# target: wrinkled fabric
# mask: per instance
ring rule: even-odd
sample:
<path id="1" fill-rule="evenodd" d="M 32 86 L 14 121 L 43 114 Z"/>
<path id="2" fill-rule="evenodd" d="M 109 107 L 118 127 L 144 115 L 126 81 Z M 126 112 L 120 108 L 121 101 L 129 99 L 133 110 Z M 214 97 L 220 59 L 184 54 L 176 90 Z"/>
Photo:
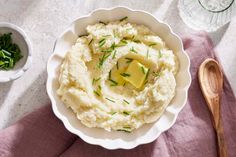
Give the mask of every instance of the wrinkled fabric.
<path id="1" fill-rule="evenodd" d="M 52 157 L 56 156 L 69 157 L 98 157 L 103 156 L 108 157 L 112 156 L 113 157 L 217 157 L 217 144 L 216 137 L 210 117 L 210 114 L 205 101 L 199 87 L 197 75 L 198 68 L 202 61 L 208 58 L 215 58 L 211 41 L 210 40 L 205 33 L 199 33 L 186 36 L 181 39 L 183 39 L 184 47 L 191 60 L 191 70 L 192 82 L 188 94 L 188 99 L 186 105 L 180 113 L 174 126 L 164 133 L 153 142 L 149 144 L 142 145 L 130 150 L 107 150 L 101 147 L 88 144 L 83 141 L 78 137 L 68 132 L 65 128 L 60 120 L 56 118 L 52 112 L 51 106 L 47 105 L 31 113 L 11 126 L 0 131 L 0 157 Z M 222 115 L 224 126 L 225 136 L 227 143 L 229 157 L 236 157 L 236 100 L 229 83 L 225 77 L 224 79 L 224 88 L 222 98 Z"/>

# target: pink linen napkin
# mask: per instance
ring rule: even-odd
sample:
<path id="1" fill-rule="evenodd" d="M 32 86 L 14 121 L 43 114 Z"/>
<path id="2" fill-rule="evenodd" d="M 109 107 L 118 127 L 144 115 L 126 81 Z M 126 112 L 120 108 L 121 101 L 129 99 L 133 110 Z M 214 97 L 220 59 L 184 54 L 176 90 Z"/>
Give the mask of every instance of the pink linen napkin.
<path id="1" fill-rule="evenodd" d="M 172 128 L 165 132 L 156 140 L 150 144 L 142 145 L 130 150 L 107 150 L 99 146 L 90 145 L 84 142 L 78 137 L 68 132 L 64 127 L 61 121 L 56 118 L 52 112 L 50 105 L 45 106 L 31 113 L 11 126 L 5 129 L 0 131 L 0 157 L 52 157 L 56 156 L 69 157 L 98 157 L 102 156 L 113 157 L 180 157 L 217 157 L 216 136 L 211 121 L 209 112 L 204 99 L 200 91 L 197 76 L 197 71 L 200 64 L 204 59 L 210 57 L 215 58 L 211 41 L 209 39 L 205 33 L 200 33 L 183 37 L 184 46 L 191 59 L 191 67 L 192 83 L 189 92 L 188 100 L 186 105 L 179 115 L 176 122 Z M 224 90 L 222 100 L 222 112 L 224 125 L 225 135 L 227 143 L 229 157 L 236 157 L 236 100 L 226 77 L 224 80 Z"/>

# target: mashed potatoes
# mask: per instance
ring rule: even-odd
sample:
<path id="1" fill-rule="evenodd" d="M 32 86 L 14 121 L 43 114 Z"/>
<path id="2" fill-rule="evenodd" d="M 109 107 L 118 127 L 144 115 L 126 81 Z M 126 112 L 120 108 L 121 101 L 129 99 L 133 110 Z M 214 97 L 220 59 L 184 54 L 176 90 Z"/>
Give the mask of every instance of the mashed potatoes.
<path id="1" fill-rule="evenodd" d="M 88 35 L 79 37 L 76 42 L 68 52 L 61 66 L 59 80 L 60 85 L 57 93 L 66 106 L 71 108 L 75 113 L 77 117 L 82 123 L 88 127 L 96 127 L 103 128 L 108 131 L 114 130 L 130 132 L 146 123 L 151 123 L 157 120 L 161 115 L 174 96 L 176 84 L 175 75 L 178 69 L 178 64 L 177 59 L 172 50 L 169 50 L 165 42 L 148 28 L 142 25 L 138 25 L 129 23 L 125 20 L 106 23 L 99 23 L 87 26 Z"/>

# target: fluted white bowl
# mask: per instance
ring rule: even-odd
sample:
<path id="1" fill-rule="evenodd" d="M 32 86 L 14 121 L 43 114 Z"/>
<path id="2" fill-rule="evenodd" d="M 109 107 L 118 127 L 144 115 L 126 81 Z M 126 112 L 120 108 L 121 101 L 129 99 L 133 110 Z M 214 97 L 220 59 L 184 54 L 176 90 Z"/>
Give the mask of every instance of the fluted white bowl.
<path id="1" fill-rule="evenodd" d="M 77 135 L 86 142 L 91 144 L 98 145 L 108 149 L 130 149 L 142 144 L 149 143 L 157 139 L 160 134 L 170 128 L 175 122 L 179 112 L 181 111 L 185 104 L 187 99 L 187 94 L 189 86 L 190 86 L 191 78 L 189 70 L 190 64 L 189 58 L 183 49 L 183 45 L 181 40 L 171 29 L 168 25 L 158 20 L 152 15 L 144 11 L 136 10 L 132 10 L 125 7 L 114 7 L 116 8 L 104 9 L 99 9 L 94 11 L 90 14 L 79 18 L 70 25 L 60 36 L 55 43 L 54 51 L 48 60 L 47 69 L 48 74 L 47 85 L 47 91 L 51 101 L 53 110 L 55 114 L 64 124 L 69 131 Z M 179 59 L 180 63 L 180 69 L 176 76 L 177 85 L 176 90 L 176 94 L 175 96 L 161 117 L 154 123 L 145 125 L 131 133 L 125 133 L 116 131 L 108 132 L 102 129 L 96 128 L 89 128 L 83 125 L 76 117 L 72 110 L 66 107 L 55 93 L 59 86 L 58 79 L 60 66 L 66 53 L 75 42 L 78 36 L 86 33 L 85 29 L 87 25 L 96 23 L 100 21 L 112 21 L 120 19 L 125 16 L 128 16 L 128 22 L 145 25 L 148 27 L 158 35 L 167 43 L 168 47 L 174 51 Z"/>

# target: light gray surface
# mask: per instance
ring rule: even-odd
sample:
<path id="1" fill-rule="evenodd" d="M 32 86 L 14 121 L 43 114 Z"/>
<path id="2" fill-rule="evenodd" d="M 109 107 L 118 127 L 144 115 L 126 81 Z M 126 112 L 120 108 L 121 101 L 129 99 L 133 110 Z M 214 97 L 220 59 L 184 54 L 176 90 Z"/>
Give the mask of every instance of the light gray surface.
<path id="1" fill-rule="evenodd" d="M 52 53 L 54 42 L 57 37 L 71 22 L 80 16 L 87 14 L 97 8 L 106 7 L 113 7 L 119 5 L 127 6 L 133 9 L 139 9 L 147 11 L 153 14 L 158 18 L 170 24 L 176 33 L 180 35 L 194 32 L 183 23 L 178 14 L 177 5 L 177 0 L 151 0 L 147 1 L 133 0 L 126 1 L 116 0 L 54 0 L 16 0 L 12 1 L 6 0 L 0 0 L 0 21 L 10 22 L 19 26 L 24 29 L 31 39 L 33 46 L 33 63 L 31 68 L 19 79 L 13 82 L 0 84 L 0 128 L 4 128 L 13 123 L 22 116 L 36 108 L 49 103 L 50 102 L 46 93 L 46 63 L 49 56 Z M 236 18 L 232 22 L 216 32 L 210 34 L 216 46 L 216 50 L 225 71 L 236 94 L 236 85 L 233 78 L 236 78 L 236 43 Z"/>

